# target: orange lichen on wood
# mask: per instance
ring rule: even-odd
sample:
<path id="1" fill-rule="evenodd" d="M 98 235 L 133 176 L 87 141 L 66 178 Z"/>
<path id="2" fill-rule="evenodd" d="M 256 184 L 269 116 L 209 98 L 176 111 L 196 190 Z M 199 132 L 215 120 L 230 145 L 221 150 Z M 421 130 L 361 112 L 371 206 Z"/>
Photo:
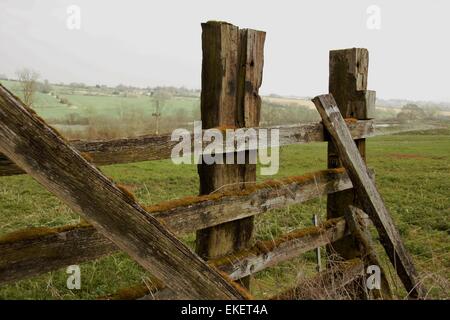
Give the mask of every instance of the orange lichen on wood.
<path id="1" fill-rule="evenodd" d="M 252 300 L 254 299 L 253 297 L 248 290 L 245 289 L 245 288 L 235 281 L 233 281 L 227 273 L 222 271 L 213 265 L 211 263 L 210 267 L 214 269 L 229 283 L 244 297 L 244 299 L 248 300 Z"/>
<path id="2" fill-rule="evenodd" d="M 96 298 L 99 300 L 135 300 L 162 289 L 165 287 L 160 281 L 155 281 L 155 284 L 152 279 L 152 285 L 149 287 L 143 284 L 138 285 L 131 287 L 119 289 L 116 293 L 109 295 L 103 296 Z"/>
<path id="3" fill-rule="evenodd" d="M 344 121 L 348 124 L 353 124 L 358 122 L 358 119 L 350 117 L 348 118 L 344 118 Z"/>
<path id="4" fill-rule="evenodd" d="M 145 207 L 146 211 L 152 213 L 157 212 L 166 211 L 180 207 L 186 207 L 200 202 L 204 202 L 210 200 L 217 200 L 223 196 L 219 193 L 214 194 L 198 196 L 188 196 L 183 198 L 172 200 L 161 202 L 157 204 L 148 206 Z"/>
<path id="5" fill-rule="evenodd" d="M 256 255 L 255 244 L 255 245 L 250 248 L 241 250 L 232 254 L 221 257 L 211 260 L 207 261 L 208 265 L 219 269 L 223 266 L 230 265 L 232 265 L 239 261 L 249 257 L 252 256 Z"/>
<path id="6" fill-rule="evenodd" d="M 314 226 L 307 227 L 296 231 L 291 232 L 285 235 L 284 235 L 276 240 L 275 243 L 278 244 L 291 240 L 300 238 L 308 236 L 312 236 L 320 234 L 322 234 L 328 230 L 329 229 L 335 226 L 338 222 L 342 221 L 342 219 L 338 218 L 332 218 L 334 219 L 329 219 L 320 225 L 316 227 Z"/>
<path id="7" fill-rule="evenodd" d="M 275 250 L 275 249 L 283 244 L 293 240 L 319 235 L 324 233 L 336 226 L 340 222 L 345 220 L 342 218 L 334 218 L 326 221 L 317 227 L 313 226 L 300 229 L 291 232 L 273 240 L 258 241 L 250 248 L 242 250 L 233 254 L 216 259 L 208 261 L 208 264 L 219 268 L 225 265 L 232 264 L 237 261 L 239 261 L 252 256 L 257 256 L 267 254 Z"/>
<path id="8" fill-rule="evenodd" d="M 10 243 L 14 242 L 19 241 L 34 239 L 40 237 L 47 236 L 69 231 L 76 229 L 85 228 L 91 227 L 91 225 L 84 221 L 77 224 L 69 225 L 58 227 L 53 228 L 47 227 L 36 227 L 24 229 L 12 232 L 0 237 L 0 244 Z"/>
<path id="9" fill-rule="evenodd" d="M 128 189 L 125 185 L 116 183 L 116 187 L 121 190 L 124 195 L 130 200 L 134 202 L 137 202 L 137 200 L 133 193 Z"/>
<path id="10" fill-rule="evenodd" d="M 93 162 L 93 158 L 92 157 L 89 153 L 85 152 L 80 152 L 81 156 L 87 161 L 91 163 Z"/>
<path id="11" fill-rule="evenodd" d="M 268 180 L 258 184 L 244 185 L 244 189 L 237 191 L 230 190 L 213 193 L 208 195 L 194 196 L 188 196 L 183 198 L 163 202 L 145 207 L 147 211 L 152 213 L 172 210 L 179 207 L 186 207 L 203 202 L 210 201 L 216 201 L 225 197 L 240 196 L 244 197 L 263 189 L 279 189 L 294 183 L 302 184 L 319 180 L 325 177 L 345 173 L 345 168 L 338 168 L 336 169 L 330 169 L 299 176 L 293 176 L 277 180 Z"/>
<path id="12" fill-rule="evenodd" d="M 318 227 L 312 226 L 293 231 L 278 238 L 273 240 L 262 241 L 258 241 L 255 245 L 251 250 L 253 254 L 257 255 L 262 254 L 266 254 L 272 251 L 279 246 L 287 242 L 294 240 L 312 236 L 319 235 L 325 233 L 329 229 L 335 226 L 338 222 L 343 220 L 340 218 L 333 219 L 329 219 Z"/>

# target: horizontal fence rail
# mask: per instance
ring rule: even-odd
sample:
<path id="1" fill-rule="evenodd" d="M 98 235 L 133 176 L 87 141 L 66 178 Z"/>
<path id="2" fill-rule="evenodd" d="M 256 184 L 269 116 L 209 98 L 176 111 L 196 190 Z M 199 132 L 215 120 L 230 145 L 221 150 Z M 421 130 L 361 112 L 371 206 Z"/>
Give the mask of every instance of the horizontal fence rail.
<path id="1" fill-rule="evenodd" d="M 237 280 L 247 276 L 251 275 L 282 262 L 287 261 L 303 253 L 336 241 L 348 234 L 345 218 L 338 218 L 329 220 L 319 226 L 305 228 L 293 231 L 274 240 L 260 241 L 250 248 L 242 250 L 218 259 L 211 260 L 207 263 L 216 268 L 233 280 Z M 137 286 L 127 290 L 121 290 L 115 294 L 101 298 L 108 299 L 170 299 L 172 295 L 171 291 L 163 286 L 160 282 L 156 281 L 153 287 L 149 287 L 145 285 Z"/>
<path id="2" fill-rule="evenodd" d="M 305 175 L 277 180 L 272 180 L 249 187 L 245 190 L 236 193 L 230 192 L 194 197 L 190 197 L 146 207 L 147 211 L 151 213 L 168 228 L 177 234 L 184 234 L 204 228 L 258 214 L 274 209 L 282 208 L 288 205 L 299 204 L 312 199 L 332 193 L 352 188 L 352 184 L 344 169 L 329 169 Z M 33 228 L 11 233 L 0 237 L 0 284 L 17 280 L 27 277 L 34 276 L 73 264 L 89 261 L 117 251 L 117 247 L 104 237 L 90 225 L 76 225 L 56 228 Z"/>
<path id="3" fill-rule="evenodd" d="M 71 141 L 69 143 L 85 156 L 90 161 L 97 165 L 105 165 L 127 163 L 143 161 L 169 159 L 173 148 L 180 141 L 171 141 L 171 134 L 164 135 L 151 135 L 134 138 L 127 138 L 112 140 L 84 141 L 79 140 Z M 254 128 L 258 133 L 258 130 L 264 130 L 279 129 L 279 145 L 282 146 L 294 144 L 301 144 L 327 141 L 322 123 L 306 123 L 306 124 L 270 127 L 266 128 Z M 374 135 L 374 120 L 352 120 L 346 121 L 354 139 L 359 139 L 369 137 Z M 7 176 L 25 173 L 6 157 L 0 154 L 0 176 Z"/>
<path id="4" fill-rule="evenodd" d="M 345 219 L 338 218 L 328 220 L 322 225 L 318 227 L 310 227 L 291 232 L 278 239 L 257 243 L 253 248 L 244 250 L 229 257 L 222 258 L 209 264 L 216 266 L 220 270 L 227 273 L 231 279 L 236 280 L 263 270 L 267 268 L 296 257 L 303 253 L 339 240 L 347 234 L 346 222 Z"/>

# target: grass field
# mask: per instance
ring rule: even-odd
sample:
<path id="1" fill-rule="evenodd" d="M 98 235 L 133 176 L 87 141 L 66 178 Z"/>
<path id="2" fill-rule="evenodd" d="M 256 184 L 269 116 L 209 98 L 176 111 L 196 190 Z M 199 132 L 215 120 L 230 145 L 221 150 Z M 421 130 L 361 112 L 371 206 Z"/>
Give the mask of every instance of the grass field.
<path id="1" fill-rule="evenodd" d="M 375 169 L 377 184 L 408 248 L 411 253 L 426 284 L 430 290 L 429 295 L 435 298 L 449 298 L 450 264 L 449 249 L 450 235 L 450 129 L 411 134 L 403 134 L 370 138 L 367 145 L 369 166 Z M 148 275 L 124 254 L 117 254 L 81 265 L 82 290 L 66 290 L 67 275 L 61 270 L 0 287 L 0 299 L 89 299 L 114 292 L 118 289 L 149 281 Z M 58 226 L 79 221 L 79 217 L 29 177 L 22 176 L 0 177 L 0 236 L 22 228 L 40 226 Z M 188 195 L 195 195 L 198 191 L 198 179 L 195 165 L 175 165 L 168 161 L 154 161 L 102 167 L 104 173 L 133 191 L 141 203 L 147 205 Z M 312 214 L 319 214 L 323 220 L 326 203 L 324 197 L 304 204 L 274 211 L 258 216 L 256 239 L 270 239 L 295 229 L 310 225 Z M 292 286 L 296 280 L 314 273 L 314 253 L 307 253 L 297 259 L 266 270 L 257 274 L 253 282 L 252 291 L 256 297 L 265 298 L 284 288 Z M 305 145 L 282 147 L 280 154 L 280 170 L 276 178 L 300 174 L 326 168 L 326 146 L 323 142 Z M 400 298 L 404 294 L 398 281 L 392 281 Z M 182 239 L 192 248 L 194 236 L 188 235 Z M 261 181 L 269 177 L 257 177 Z"/>
<path id="2" fill-rule="evenodd" d="M 79 92 L 71 90 L 66 86 L 53 86 L 53 95 L 36 92 L 33 104 L 33 107 L 38 114 L 50 123 L 68 118 L 72 114 L 76 114 L 80 117 L 92 117 L 93 115 L 100 116 L 107 118 L 119 118 L 125 111 L 130 113 L 137 112 L 149 116 L 154 112 L 155 102 L 151 96 L 139 95 L 121 96 L 102 93 L 100 90 L 82 94 Z M 179 113 L 181 111 L 189 113 L 199 107 L 199 99 L 195 97 L 174 97 L 164 102 L 163 109 L 163 115 L 171 115 Z M 15 81 L 1 80 L 1 83 L 19 97 L 21 97 L 21 91 L 19 83 Z M 63 104 L 56 98 L 56 95 L 61 98 L 66 98 L 71 105 Z"/>

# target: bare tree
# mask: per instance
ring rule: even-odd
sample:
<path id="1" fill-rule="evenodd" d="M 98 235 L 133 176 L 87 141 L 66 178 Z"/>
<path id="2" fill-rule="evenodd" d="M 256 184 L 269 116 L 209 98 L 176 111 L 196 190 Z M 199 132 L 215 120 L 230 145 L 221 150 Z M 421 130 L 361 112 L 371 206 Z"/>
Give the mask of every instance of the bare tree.
<path id="1" fill-rule="evenodd" d="M 155 102 L 155 112 L 151 115 L 155 117 L 156 126 L 155 133 L 155 134 L 159 134 L 160 120 L 160 119 L 162 115 L 162 110 L 165 103 L 168 100 L 172 97 L 171 93 L 165 90 L 161 89 L 156 89 L 158 90 L 153 91 L 151 96 L 152 96 Z"/>
<path id="2" fill-rule="evenodd" d="M 52 90 L 52 88 L 48 80 L 46 78 L 43 83 L 39 82 L 38 85 L 38 91 L 42 92 L 40 93 L 49 94 Z"/>
<path id="3" fill-rule="evenodd" d="M 30 107 L 32 105 L 35 92 L 36 92 L 38 85 L 39 73 L 31 69 L 24 68 L 17 71 L 16 72 L 17 77 L 19 82 L 20 82 L 23 95 L 23 100 L 24 104 Z"/>

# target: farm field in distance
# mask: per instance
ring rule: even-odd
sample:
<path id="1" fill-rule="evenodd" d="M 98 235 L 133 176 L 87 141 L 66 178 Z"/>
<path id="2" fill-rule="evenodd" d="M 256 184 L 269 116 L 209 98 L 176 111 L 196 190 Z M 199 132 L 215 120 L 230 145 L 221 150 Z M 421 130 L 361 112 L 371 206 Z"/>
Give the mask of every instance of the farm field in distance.
<path id="1" fill-rule="evenodd" d="M 69 139 L 108 139 L 149 134 L 154 134 L 156 130 L 156 121 L 155 117 L 157 100 L 153 97 L 148 89 L 118 89 L 106 87 L 93 87 L 70 85 L 52 85 L 50 93 L 36 92 L 33 105 L 33 109 L 45 120 Z M 306 98 L 294 98 L 274 96 L 262 97 L 263 103 L 260 126 L 268 126 L 290 124 L 305 122 L 319 121 L 320 117 L 311 101 Z M 174 94 L 160 101 L 160 108 L 159 133 L 166 133 L 180 127 L 192 130 L 192 122 L 200 119 L 200 106 L 199 91 L 183 91 L 182 93 Z M 395 117 L 399 109 L 378 107 L 376 116 L 377 120 L 391 119 Z M 15 94 L 21 98 L 20 82 L 8 80 L 0 80 L 0 82 Z"/>
<path id="2" fill-rule="evenodd" d="M 429 296 L 435 298 L 448 298 L 450 291 L 450 197 L 450 128 L 445 129 L 380 136 L 369 139 L 367 145 L 368 166 L 375 170 L 377 185 L 392 215 L 429 291 Z M 114 293 L 119 289 L 150 282 L 148 274 L 124 254 L 116 254 L 81 265 L 82 290 L 67 290 L 66 285 L 67 274 L 64 269 L 0 287 L 0 299 L 89 299 Z M 0 236 L 23 228 L 43 226 L 51 227 L 80 222 L 80 218 L 27 175 L 0 177 L 0 211 Z M 133 192 L 142 204 L 148 205 L 189 195 L 196 195 L 198 191 L 198 179 L 195 165 L 174 165 L 168 160 L 106 166 L 101 168 L 104 173 Z M 298 228 L 311 225 L 311 216 L 318 213 L 323 220 L 326 203 L 324 197 L 304 204 L 274 211 L 258 216 L 256 224 L 256 239 L 267 240 Z M 291 287 L 295 281 L 316 272 L 313 251 L 298 258 L 256 274 L 252 287 L 252 292 L 256 298 L 267 298 L 287 287 Z M 324 169 L 326 165 L 326 143 L 314 143 L 312 144 L 282 147 L 280 154 L 280 172 L 274 177 L 258 177 L 259 181 L 271 178 L 279 178 Z M 391 283 L 401 299 L 404 294 L 398 280 Z M 182 239 L 193 248 L 194 234 Z M 386 263 L 385 267 L 393 274 L 392 267 Z M 382 249 L 378 248 L 383 258 Z"/>

